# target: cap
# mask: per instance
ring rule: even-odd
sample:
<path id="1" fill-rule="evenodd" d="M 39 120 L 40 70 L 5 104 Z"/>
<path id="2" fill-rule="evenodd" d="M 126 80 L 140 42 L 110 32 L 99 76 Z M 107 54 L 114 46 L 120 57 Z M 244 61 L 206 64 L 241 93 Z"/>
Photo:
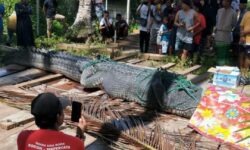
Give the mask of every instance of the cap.
<path id="1" fill-rule="evenodd" d="M 248 2 L 248 0 L 240 0 L 240 3 L 247 4 Z"/>
<path id="2" fill-rule="evenodd" d="M 32 102 L 31 107 L 31 114 L 33 114 L 35 116 L 52 116 L 56 115 L 62 111 L 63 107 L 58 97 L 51 93 L 41 93 L 43 94 L 39 94 Z"/>
<path id="3" fill-rule="evenodd" d="M 190 0 L 182 0 L 183 3 L 191 7 L 192 5 L 192 1 Z"/>

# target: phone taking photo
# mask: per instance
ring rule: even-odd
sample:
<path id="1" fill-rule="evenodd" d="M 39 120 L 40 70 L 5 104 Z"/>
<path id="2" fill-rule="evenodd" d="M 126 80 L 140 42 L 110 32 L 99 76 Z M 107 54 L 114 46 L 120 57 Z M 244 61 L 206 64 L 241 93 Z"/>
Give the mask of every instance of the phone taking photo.
<path id="1" fill-rule="evenodd" d="M 71 121 L 75 122 L 79 122 L 80 116 L 81 118 L 82 107 L 82 103 L 77 102 L 73 101 L 72 104 L 71 120 Z"/>

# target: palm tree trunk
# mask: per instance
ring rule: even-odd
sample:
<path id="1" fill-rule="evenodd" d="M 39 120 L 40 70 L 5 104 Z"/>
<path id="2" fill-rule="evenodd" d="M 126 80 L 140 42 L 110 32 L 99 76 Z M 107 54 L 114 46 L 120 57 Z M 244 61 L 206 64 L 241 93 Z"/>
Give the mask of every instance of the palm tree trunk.
<path id="1" fill-rule="evenodd" d="M 91 1 L 93 0 L 79 0 L 79 4 L 78 11 L 76 18 L 73 24 L 73 26 L 74 26 L 84 23 L 90 25 L 89 23 L 91 23 L 91 15 L 92 9 L 91 11 L 92 5 L 91 7 L 92 3 Z"/>
<path id="2" fill-rule="evenodd" d="M 87 36 L 93 32 L 91 23 L 92 21 L 92 0 L 79 0 L 78 12 L 77 13 L 76 18 L 73 24 L 70 28 L 67 34 L 67 37 L 70 39 L 83 42 L 89 37 Z"/>

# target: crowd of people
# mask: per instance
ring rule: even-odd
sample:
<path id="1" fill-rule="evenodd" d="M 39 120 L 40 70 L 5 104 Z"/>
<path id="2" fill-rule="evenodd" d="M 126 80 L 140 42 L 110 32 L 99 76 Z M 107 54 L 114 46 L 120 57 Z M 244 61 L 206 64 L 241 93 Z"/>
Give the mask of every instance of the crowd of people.
<path id="1" fill-rule="evenodd" d="M 30 47 L 36 46 L 35 45 L 31 18 L 32 12 L 32 8 L 28 1 L 29 0 L 19 0 L 21 1 L 15 4 L 15 8 L 13 12 L 8 18 L 7 24 L 7 28 L 8 38 L 6 44 L 7 46 L 11 46 L 13 39 L 14 33 L 16 33 L 17 41 L 17 46 Z M 53 20 L 57 19 L 58 20 L 64 20 L 65 17 L 56 13 L 57 1 L 55 0 L 45 0 L 43 5 L 44 13 L 46 17 L 47 27 L 47 35 L 49 39 L 51 36 L 52 28 L 52 24 Z M 3 17 L 5 13 L 5 9 L 3 4 L 1 4 L 0 7 L 0 43 L 4 42 L 3 41 L 2 39 L 3 31 Z"/>
<path id="2" fill-rule="evenodd" d="M 249 14 L 247 11 L 247 0 L 241 0 L 237 2 L 237 0 L 223 0 L 219 1 L 215 0 L 182 0 L 179 2 L 171 0 L 144 0 L 139 6 L 137 10 L 139 16 L 140 32 L 140 50 L 143 54 L 145 52 L 147 53 L 150 49 L 158 53 L 167 54 L 180 53 L 180 56 L 183 61 L 187 60 L 189 57 L 196 58 L 200 57 L 204 49 L 211 47 L 216 50 L 216 61 L 217 65 L 231 65 L 232 63 L 230 52 L 232 49 L 234 55 L 239 56 L 239 67 L 248 69 L 249 67 L 250 43 L 249 39 L 250 35 L 249 32 L 250 25 Z M 209 43 L 212 37 L 214 38 L 213 48 Z M 195 63 L 198 63 L 198 59 L 194 59 Z"/>
<path id="3" fill-rule="evenodd" d="M 193 63 L 199 63 L 199 59 L 205 49 L 214 49 L 216 52 L 216 61 L 217 65 L 231 65 L 234 60 L 230 59 L 238 57 L 237 61 L 240 68 L 247 69 L 249 68 L 250 43 L 249 38 L 250 35 L 249 30 L 250 26 L 249 15 L 247 11 L 247 0 L 142 0 L 142 3 L 138 6 L 137 10 L 140 35 L 140 52 L 145 53 L 151 51 L 163 54 L 180 54 L 181 59 L 184 63 L 188 58 L 193 58 Z M 17 45 L 22 46 L 34 46 L 34 39 L 32 31 L 32 24 L 30 16 L 32 12 L 31 7 L 26 0 L 22 0 L 15 5 L 15 12 L 9 17 L 8 26 L 8 36 L 7 45 L 10 45 L 13 40 L 13 35 L 16 31 L 17 39 Z M 104 7 L 104 0 L 92 0 L 92 4 L 97 18 L 99 22 L 99 28 L 103 41 L 112 41 L 115 39 L 122 39 L 127 38 L 129 26 L 121 14 L 116 14 L 116 22 L 114 22 L 108 11 Z M 50 38 L 52 33 L 52 25 L 54 20 L 65 20 L 64 16 L 57 13 L 57 0 L 45 0 L 43 7 L 46 18 L 47 26 L 47 37 Z M 3 24 L 4 6 L 0 4 L 0 42 L 2 42 Z M 214 43 L 211 44 L 212 39 L 214 39 Z"/>

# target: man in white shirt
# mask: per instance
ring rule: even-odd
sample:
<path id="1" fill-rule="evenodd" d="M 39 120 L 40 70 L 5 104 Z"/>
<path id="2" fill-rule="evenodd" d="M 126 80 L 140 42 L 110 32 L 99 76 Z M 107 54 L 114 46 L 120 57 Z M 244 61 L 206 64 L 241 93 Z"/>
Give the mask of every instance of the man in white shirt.
<path id="1" fill-rule="evenodd" d="M 232 39 L 232 31 L 235 26 L 237 23 L 237 15 L 236 13 L 231 7 L 232 0 L 223 0 L 222 5 L 223 3 L 223 8 L 220 8 L 217 13 L 215 36 L 215 47 L 217 58 L 216 63 L 217 61 L 217 65 L 231 65 L 230 56 L 230 51 Z"/>
<path id="2" fill-rule="evenodd" d="M 140 17 L 140 23 L 139 27 L 140 31 L 140 51 L 143 53 L 147 53 L 149 48 L 150 32 L 150 20 L 151 6 L 151 2 L 148 0 L 144 0 L 144 2 L 140 4 L 138 8 L 137 9 L 137 13 Z"/>
<path id="3" fill-rule="evenodd" d="M 103 17 L 100 22 L 100 28 L 101 34 L 103 38 L 103 40 L 108 40 L 112 39 L 114 35 L 114 31 L 113 22 L 111 18 L 109 17 L 109 13 L 108 11 L 104 11 L 103 16 Z"/>

